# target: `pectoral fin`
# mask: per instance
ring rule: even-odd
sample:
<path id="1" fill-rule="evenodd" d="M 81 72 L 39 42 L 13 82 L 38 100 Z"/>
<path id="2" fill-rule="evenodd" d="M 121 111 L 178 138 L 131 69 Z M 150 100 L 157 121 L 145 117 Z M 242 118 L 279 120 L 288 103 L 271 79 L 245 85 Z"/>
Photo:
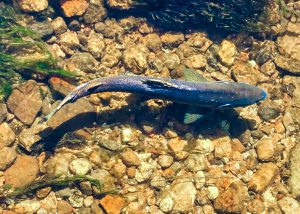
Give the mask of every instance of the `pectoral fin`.
<path id="1" fill-rule="evenodd" d="M 183 123 L 186 124 L 190 124 L 196 122 L 205 118 L 206 118 L 213 113 L 213 111 L 212 109 L 202 108 L 192 106 L 188 106 L 190 107 L 187 107 L 186 112 L 183 119 Z"/>
<path id="2" fill-rule="evenodd" d="M 207 82 L 208 80 L 200 74 L 193 69 L 187 69 L 187 67 L 184 71 L 184 77 L 186 81 L 197 82 Z"/>

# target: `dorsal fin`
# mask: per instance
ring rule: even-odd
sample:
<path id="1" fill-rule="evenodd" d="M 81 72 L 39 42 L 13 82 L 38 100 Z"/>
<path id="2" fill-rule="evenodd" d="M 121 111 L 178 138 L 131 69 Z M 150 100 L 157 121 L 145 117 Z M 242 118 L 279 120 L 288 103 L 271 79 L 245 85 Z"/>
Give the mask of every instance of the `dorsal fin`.
<path id="1" fill-rule="evenodd" d="M 184 77 L 186 81 L 197 82 L 207 82 L 208 80 L 200 74 L 193 69 L 188 69 L 187 67 L 184 71 Z"/>

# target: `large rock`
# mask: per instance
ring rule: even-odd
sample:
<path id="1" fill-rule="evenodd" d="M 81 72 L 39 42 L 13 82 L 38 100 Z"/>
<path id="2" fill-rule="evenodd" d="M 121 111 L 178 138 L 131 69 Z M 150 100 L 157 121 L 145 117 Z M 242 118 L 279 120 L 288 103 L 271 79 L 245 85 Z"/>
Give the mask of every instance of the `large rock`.
<path id="1" fill-rule="evenodd" d="M 8 124 L 5 121 L 4 123 L 0 124 L 0 149 L 7 146 L 11 145 L 15 140 L 15 134 Z"/>
<path id="2" fill-rule="evenodd" d="M 11 185 L 12 187 L 16 188 L 20 188 L 25 187 L 29 185 L 37 178 L 39 171 L 39 167 L 37 159 L 33 157 L 23 155 L 25 156 L 18 156 L 15 162 L 11 167 L 6 170 L 4 174 L 5 176 L 5 184 Z"/>
<path id="3" fill-rule="evenodd" d="M 17 0 L 19 6 L 22 11 L 27 12 L 39 12 L 45 10 L 48 6 L 48 0 Z"/>
<path id="4" fill-rule="evenodd" d="M 75 101 L 77 102 L 67 104 L 60 109 L 47 123 L 48 126 L 53 129 L 60 127 L 64 132 L 69 129 L 75 129 L 81 127 L 85 125 L 90 125 L 95 121 L 96 117 L 96 111 L 94 106 L 90 104 L 90 103 L 86 98 L 82 98 Z"/>
<path id="5" fill-rule="evenodd" d="M 298 31 L 288 33 L 281 37 L 278 37 L 277 41 L 280 54 L 275 58 L 275 62 L 277 65 L 283 69 L 296 74 L 300 74 L 300 35 Z M 290 29 L 291 31 L 291 26 Z"/>
<path id="6" fill-rule="evenodd" d="M 7 102 L 7 106 L 12 113 L 20 120 L 24 123 L 30 125 L 34 120 L 36 116 L 39 112 L 41 110 L 42 104 L 42 98 L 39 85 L 34 81 L 33 80 L 29 80 L 15 89 L 14 89 L 12 93 L 9 97 Z"/>

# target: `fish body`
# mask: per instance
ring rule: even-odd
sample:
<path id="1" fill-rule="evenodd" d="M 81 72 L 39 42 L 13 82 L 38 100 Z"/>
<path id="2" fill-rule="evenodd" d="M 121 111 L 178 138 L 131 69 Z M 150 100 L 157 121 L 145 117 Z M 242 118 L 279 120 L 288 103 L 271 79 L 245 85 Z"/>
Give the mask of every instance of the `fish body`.
<path id="1" fill-rule="evenodd" d="M 91 94 L 105 92 L 127 92 L 140 94 L 148 97 L 152 99 L 162 99 L 184 104 L 212 109 L 227 108 L 241 107 L 253 104 L 265 99 L 267 97 L 267 93 L 263 90 L 257 87 L 244 83 L 239 83 L 227 81 L 206 82 L 199 82 L 197 75 L 192 74 L 191 81 L 163 78 L 159 78 L 144 76 L 134 76 L 124 75 L 94 79 L 79 86 L 64 98 L 58 107 L 53 110 L 50 114 L 46 116 L 46 120 L 50 119 L 61 107 L 70 102 L 73 102 L 80 98 Z"/>

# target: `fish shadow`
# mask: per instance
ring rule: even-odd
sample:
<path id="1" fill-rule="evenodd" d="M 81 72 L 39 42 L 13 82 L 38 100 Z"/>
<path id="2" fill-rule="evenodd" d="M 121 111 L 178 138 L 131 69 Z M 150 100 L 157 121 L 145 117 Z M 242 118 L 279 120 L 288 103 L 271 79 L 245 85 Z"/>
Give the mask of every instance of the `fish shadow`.
<path id="1" fill-rule="evenodd" d="M 238 112 L 233 109 L 218 110 L 201 120 L 191 124 L 185 124 L 181 123 L 183 114 L 187 107 L 181 104 L 174 103 L 166 106 L 154 108 L 154 109 L 146 105 L 134 104 L 130 104 L 114 110 L 108 110 L 102 111 L 99 115 L 95 112 L 88 112 L 77 115 L 54 129 L 51 135 L 43 139 L 41 143 L 42 149 L 47 151 L 55 149 L 57 145 L 66 133 L 71 133 L 84 128 L 95 129 L 102 125 L 109 126 L 129 125 L 139 130 L 146 135 L 153 134 L 163 134 L 166 128 L 170 128 L 174 130 L 178 136 L 183 137 L 188 133 L 190 133 L 195 137 L 201 135 L 214 137 L 218 134 L 215 133 L 222 133 L 222 135 L 228 135 L 233 138 L 238 138 L 249 128 L 247 120 L 239 117 Z M 222 127 L 222 123 L 225 126 L 230 123 L 229 127 Z"/>

